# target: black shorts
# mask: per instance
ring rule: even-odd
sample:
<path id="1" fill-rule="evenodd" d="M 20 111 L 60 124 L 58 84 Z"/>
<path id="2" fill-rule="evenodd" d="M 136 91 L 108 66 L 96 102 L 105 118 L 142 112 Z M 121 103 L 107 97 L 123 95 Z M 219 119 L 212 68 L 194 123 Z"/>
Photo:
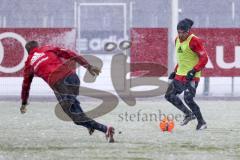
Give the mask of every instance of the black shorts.
<path id="1" fill-rule="evenodd" d="M 77 75 L 76 74 L 72 74 L 59 81 L 51 88 L 53 89 L 56 96 L 58 100 L 58 101 L 69 100 L 75 99 L 79 94 L 80 81 Z"/>
<path id="2" fill-rule="evenodd" d="M 175 95 L 180 94 L 181 94 L 183 91 L 185 96 L 187 94 L 193 96 L 191 97 L 195 97 L 196 93 L 197 85 L 198 87 L 198 82 L 193 81 L 189 82 L 185 82 L 179 81 L 174 79 L 169 85 L 169 86 L 167 90 L 166 95 L 173 94 Z"/>

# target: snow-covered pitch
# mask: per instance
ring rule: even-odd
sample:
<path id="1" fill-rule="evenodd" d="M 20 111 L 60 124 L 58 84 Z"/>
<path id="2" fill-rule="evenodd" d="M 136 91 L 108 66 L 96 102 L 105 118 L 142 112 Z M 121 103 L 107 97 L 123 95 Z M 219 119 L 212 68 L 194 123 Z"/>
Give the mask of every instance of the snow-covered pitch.
<path id="1" fill-rule="evenodd" d="M 208 125 L 208 129 L 201 131 L 195 131 L 196 121 L 191 122 L 186 126 L 180 126 L 178 121 L 182 119 L 180 112 L 163 99 L 151 101 L 149 100 L 141 101 L 137 101 L 137 105 L 133 107 L 127 106 L 122 100 L 115 110 L 103 116 L 96 119 L 97 121 L 115 126 L 116 132 L 115 137 L 116 143 L 111 144 L 106 142 L 104 134 L 97 132 L 90 136 L 85 128 L 75 125 L 71 122 L 65 122 L 59 119 L 55 116 L 54 109 L 56 103 L 52 102 L 30 102 L 26 115 L 21 115 L 19 111 L 20 102 L 0 102 L 0 160 L 64 160 L 119 160 L 154 160 L 158 159 L 165 160 L 236 160 L 240 160 L 240 102 L 236 101 L 198 101 L 205 119 Z M 175 127 L 172 133 L 164 133 L 159 130 L 159 120 L 161 114 L 174 115 L 175 119 Z M 88 110 L 97 106 L 98 102 L 94 101 L 82 102 L 83 109 Z"/>

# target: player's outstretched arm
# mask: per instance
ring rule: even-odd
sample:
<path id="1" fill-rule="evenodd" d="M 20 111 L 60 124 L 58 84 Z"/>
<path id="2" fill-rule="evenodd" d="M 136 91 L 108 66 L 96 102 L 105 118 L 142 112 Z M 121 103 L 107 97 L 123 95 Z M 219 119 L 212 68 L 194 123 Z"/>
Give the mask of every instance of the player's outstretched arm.
<path id="1" fill-rule="evenodd" d="M 28 103 L 28 100 L 30 88 L 32 80 L 34 76 L 33 72 L 33 68 L 29 65 L 28 60 L 25 64 L 24 71 L 24 76 L 23 74 L 24 80 L 23 78 L 22 88 L 21 95 L 22 103 L 20 108 L 20 112 L 23 114 L 24 112 L 25 114 L 27 110 L 26 107 Z"/>

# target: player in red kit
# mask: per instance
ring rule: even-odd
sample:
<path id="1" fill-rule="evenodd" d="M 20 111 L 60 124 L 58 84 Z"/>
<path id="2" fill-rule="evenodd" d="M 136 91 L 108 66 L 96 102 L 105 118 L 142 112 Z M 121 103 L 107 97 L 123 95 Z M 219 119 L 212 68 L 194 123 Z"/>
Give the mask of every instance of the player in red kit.
<path id="1" fill-rule="evenodd" d="M 96 67 L 89 64 L 83 57 L 78 55 L 72 51 L 61 48 L 49 46 L 44 46 L 40 47 L 37 41 L 29 41 L 25 46 L 25 47 L 29 54 L 24 68 L 24 80 L 23 80 L 21 96 L 22 101 L 22 105 L 20 109 L 21 113 L 25 113 L 28 102 L 29 92 L 32 80 L 34 76 L 41 77 L 53 90 L 64 112 L 72 119 L 75 124 L 84 126 L 88 129 L 90 136 L 94 131 L 95 129 L 102 132 L 106 134 L 106 138 L 107 138 L 109 142 L 115 142 L 113 137 L 114 133 L 114 128 L 110 126 L 108 127 L 93 120 L 86 116 L 83 111 L 81 107 L 79 102 L 76 97 L 78 96 L 79 92 L 80 81 L 77 75 L 76 75 L 74 67 L 71 69 L 70 65 L 66 65 L 65 61 L 75 62 L 86 68 L 93 76 L 100 74 L 100 69 Z"/>

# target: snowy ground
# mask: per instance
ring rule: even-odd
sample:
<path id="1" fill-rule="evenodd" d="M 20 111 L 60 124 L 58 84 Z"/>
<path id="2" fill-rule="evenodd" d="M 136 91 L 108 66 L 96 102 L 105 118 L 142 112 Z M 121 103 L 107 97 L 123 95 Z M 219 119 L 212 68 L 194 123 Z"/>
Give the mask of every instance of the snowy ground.
<path id="1" fill-rule="evenodd" d="M 173 133 L 165 133 L 161 132 L 158 126 L 160 122 L 154 118 L 150 118 L 150 115 L 157 115 L 159 119 L 159 112 L 167 114 L 173 114 L 178 117 L 180 112 L 163 100 L 157 101 L 138 101 L 136 107 L 128 107 L 125 103 L 121 102 L 115 110 L 108 114 L 96 119 L 103 123 L 111 124 L 116 128 L 117 132 L 115 137 L 117 142 L 113 144 L 107 143 L 103 134 L 95 132 L 93 136 L 89 136 L 86 129 L 75 125 L 70 122 L 65 122 L 58 119 L 54 113 L 55 102 L 32 102 L 27 113 L 24 115 L 19 114 L 19 102 L 0 102 L 0 160 L 34 160 L 38 159 L 51 160 L 67 160 L 71 159 L 98 160 L 118 160 L 141 160 L 145 159 L 184 160 L 240 160 L 240 102 L 234 101 L 199 101 L 204 116 L 208 124 L 208 129 L 204 131 L 195 131 L 196 122 L 192 122 L 188 125 L 184 127 L 179 126 L 179 122 L 176 123 Z M 82 103 L 85 110 L 97 105 L 97 102 L 85 102 Z M 123 133 L 119 134 L 120 130 Z"/>

